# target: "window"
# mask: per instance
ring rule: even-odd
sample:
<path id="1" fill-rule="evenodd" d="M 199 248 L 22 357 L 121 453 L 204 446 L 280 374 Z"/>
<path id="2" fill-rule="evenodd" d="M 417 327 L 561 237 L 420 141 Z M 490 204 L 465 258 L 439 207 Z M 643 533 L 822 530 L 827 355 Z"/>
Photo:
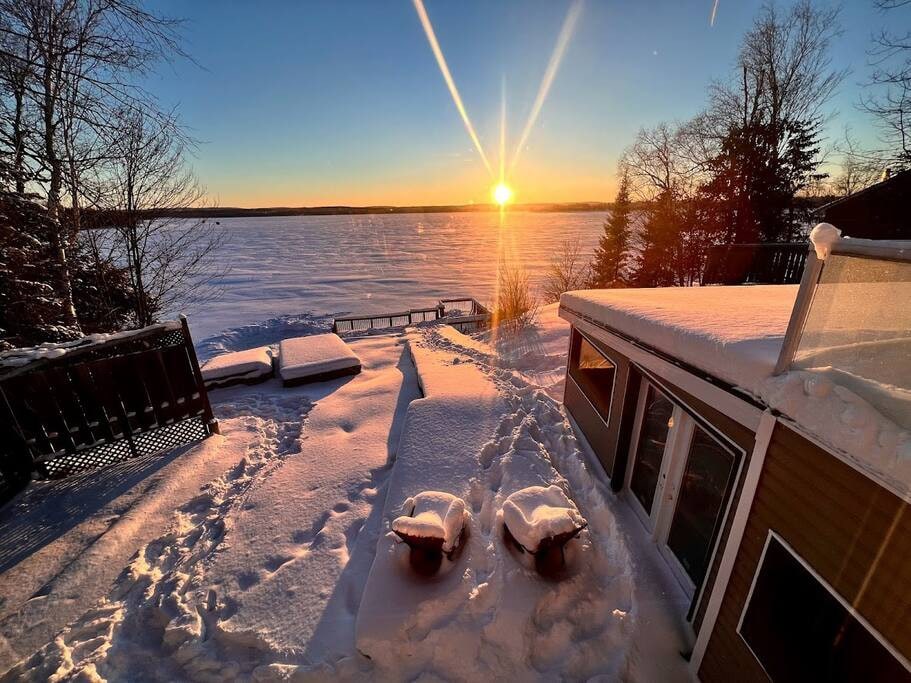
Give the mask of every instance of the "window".
<path id="1" fill-rule="evenodd" d="M 578 332 L 574 331 L 570 353 L 570 375 L 604 420 L 608 423 L 609 419 L 616 367 L 610 360 Z"/>
<path id="2" fill-rule="evenodd" d="M 668 535 L 667 544 L 695 585 L 700 586 L 704 578 L 714 543 L 715 534 L 725 507 L 727 492 L 735 470 L 735 456 L 698 425 L 694 429 L 679 489 L 676 506 Z"/>
<path id="3" fill-rule="evenodd" d="M 911 673 L 888 648 L 868 624 L 847 608 L 847 604 L 771 532 L 737 631 L 773 681 L 863 681 L 868 682 L 911 681 Z"/>
<path id="4" fill-rule="evenodd" d="M 673 404 L 649 383 L 647 389 L 641 424 L 629 487 L 647 514 L 651 515 L 656 490 L 669 431 L 673 425 Z"/>

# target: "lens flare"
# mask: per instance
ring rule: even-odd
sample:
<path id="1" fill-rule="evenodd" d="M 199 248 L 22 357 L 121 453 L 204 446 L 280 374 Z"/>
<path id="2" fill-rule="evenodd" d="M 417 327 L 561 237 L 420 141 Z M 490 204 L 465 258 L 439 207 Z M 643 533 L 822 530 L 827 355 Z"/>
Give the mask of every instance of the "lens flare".
<path id="1" fill-rule="evenodd" d="M 412 0 L 426 35 L 429 43 L 450 93 L 467 131 L 489 173 L 493 176 L 493 170 L 485 153 L 464 106 L 439 44 L 422 0 Z"/>
<path id="2" fill-rule="evenodd" d="M 509 187 L 503 183 L 500 183 L 494 187 L 492 191 L 492 195 L 495 202 L 501 206 L 504 205 L 512 199 L 513 193 Z"/>
<path id="3" fill-rule="evenodd" d="M 569 9 L 565 18 L 530 113 L 520 137 L 509 166 L 510 172 L 514 169 L 521 153 L 527 142 L 528 138 L 546 99 L 574 30 L 576 24 L 582 9 L 582 0 L 575 0 Z"/>

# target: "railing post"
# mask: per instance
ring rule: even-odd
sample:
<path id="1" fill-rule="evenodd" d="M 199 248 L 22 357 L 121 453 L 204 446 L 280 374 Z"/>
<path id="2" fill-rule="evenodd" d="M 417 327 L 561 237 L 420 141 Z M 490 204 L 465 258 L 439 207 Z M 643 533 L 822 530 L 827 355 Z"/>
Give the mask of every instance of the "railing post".
<path id="1" fill-rule="evenodd" d="M 215 418 L 210 403 L 205 385 L 200 370 L 195 350 L 193 346 L 186 316 L 181 313 L 179 317 L 182 327 L 185 348 L 190 360 L 195 380 L 197 384 L 203 404 L 204 418 L 206 425 L 212 433 L 219 434 L 220 430 L 218 422 Z"/>
<path id="2" fill-rule="evenodd" d="M 807 258 L 796 298 L 777 363 L 772 375 L 779 375 L 786 371 L 791 364 L 796 353 L 805 323 L 808 317 L 814 294 L 824 267 L 825 261 L 817 257 L 812 244 L 809 244 Z"/>

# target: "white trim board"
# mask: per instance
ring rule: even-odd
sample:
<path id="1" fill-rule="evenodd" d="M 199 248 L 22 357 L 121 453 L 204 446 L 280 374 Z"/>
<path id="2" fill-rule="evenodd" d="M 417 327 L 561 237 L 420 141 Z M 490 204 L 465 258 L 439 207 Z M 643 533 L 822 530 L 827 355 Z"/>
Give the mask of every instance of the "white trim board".
<path id="1" fill-rule="evenodd" d="M 603 342 L 630 360 L 639 364 L 707 404 L 717 409 L 752 431 L 756 430 L 763 410 L 737 397 L 731 393 L 698 377 L 684 369 L 642 349 L 629 342 L 561 309 L 561 313 L 574 327 L 590 336 Z"/>
<path id="2" fill-rule="evenodd" d="M 756 430 L 754 448 L 752 452 L 740 496 L 714 584 L 713 584 L 706 610 L 690 660 L 690 671 L 696 679 L 723 601 L 741 543 L 767 452 L 777 419 L 769 410 L 761 414 L 759 425 Z"/>

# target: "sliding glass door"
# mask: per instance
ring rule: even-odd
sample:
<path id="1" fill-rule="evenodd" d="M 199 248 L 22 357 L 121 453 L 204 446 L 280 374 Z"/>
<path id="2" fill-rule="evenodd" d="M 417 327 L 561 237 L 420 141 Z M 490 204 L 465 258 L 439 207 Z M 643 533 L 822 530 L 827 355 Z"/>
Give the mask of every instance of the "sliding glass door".
<path id="1" fill-rule="evenodd" d="M 706 431 L 697 425 L 694 429 L 688 450 L 682 478 L 679 484 L 676 503 L 667 538 L 667 545 L 695 586 L 700 586 L 707 570 L 717 530 L 724 512 L 727 493 L 732 482 L 736 464 L 734 454 L 722 445 Z"/>
<path id="2" fill-rule="evenodd" d="M 637 437 L 633 442 L 627 484 L 632 500 L 631 504 L 637 511 L 683 587 L 691 596 L 701 586 L 708 568 L 736 475 L 739 462 L 737 451 L 651 382 L 643 379 L 634 429 Z"/>
<path id="3" fill-rule="evenodd" d="M 632 467 L 629 487 L 648 517 L 652 516 L 655 496 L 661 474 L 662 464 L 670 430 L 673 425 L 673 404 L 650 383 L 645 383 L 645 399 L 641 408 L 639 433 L 636 452 Z"/>

